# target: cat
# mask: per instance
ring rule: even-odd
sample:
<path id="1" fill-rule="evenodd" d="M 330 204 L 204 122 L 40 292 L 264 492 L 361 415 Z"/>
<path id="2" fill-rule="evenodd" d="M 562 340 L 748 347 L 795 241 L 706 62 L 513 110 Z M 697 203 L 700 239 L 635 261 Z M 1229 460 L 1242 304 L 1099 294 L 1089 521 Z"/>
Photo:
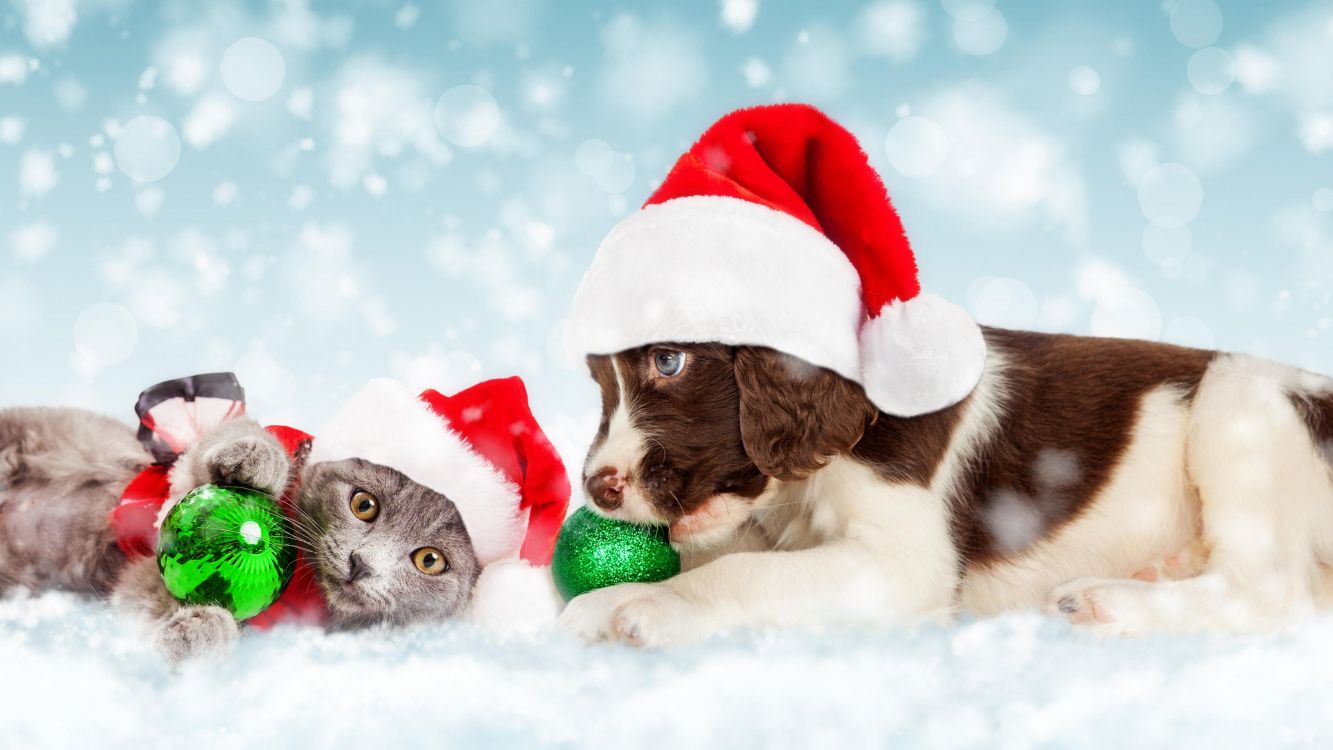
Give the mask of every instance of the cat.
<path id="1" fill-rule="evenodd" d="M 130 560 L 118 545 L 107 514 L 116 507 L 127 484 L 154 461 L 129 425 L 83 410 L 54 407 L 0 408 L 0 595 L 13 588 L 78 591 L 110 600 L 116 606 L 147 619 L 155 645 L 172 661 L 225 652 L 238 637 L 241 627 L 226 608 L 181 604 L 166 590 L 153 555 Z M 354 457 L 305 464 L 294 500 L 294 526 L 328 610 L 326 625 L 335 629 L 408 624 L 454 617 L 465 610 L 482 569 L 457 506 L 451 500 L 390 467 Z M 251 419 L 237 416 L 210 430 L 179 457 L 172 471 L 172 499 L 204 483 L 249 487 L 277 498 L 293 478 L 293 462 L 278 439 Z M 435 550 L 444 560 L 428 557 L 429 573 L 412 559 L 424 549 Z"/>

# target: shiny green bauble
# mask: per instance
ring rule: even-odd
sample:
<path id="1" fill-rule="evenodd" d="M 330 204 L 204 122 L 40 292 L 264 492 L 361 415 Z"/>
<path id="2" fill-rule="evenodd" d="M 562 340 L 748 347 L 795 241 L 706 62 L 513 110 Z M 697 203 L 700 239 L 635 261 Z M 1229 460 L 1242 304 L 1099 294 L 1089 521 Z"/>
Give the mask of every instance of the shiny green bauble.
<path id="1" fill-rule="evenodd" d="M 680 573 L 680 557 L 668 542 L 667 528 L 641 526 L 600 516 L 585 507 L 577 510 L 567 519 L 558 536 L 551 567 L 557 589 L 567 601 L 585 592 L 621 583 L 661 581 Z"/>
<path id="2" fill-rule="evenodd" d="M 195 605 L 218 605 L 232 612 L 238 621 L 257 615 L 276 601 L 295 572 L 297 549 L 288 522 L 277 503 L 264 494 L 241 488 L 206 485 L 189 493 L 169 511 L 161 526 L 157 556 L 164 583 L 172 595 L 184 603 Z"/>

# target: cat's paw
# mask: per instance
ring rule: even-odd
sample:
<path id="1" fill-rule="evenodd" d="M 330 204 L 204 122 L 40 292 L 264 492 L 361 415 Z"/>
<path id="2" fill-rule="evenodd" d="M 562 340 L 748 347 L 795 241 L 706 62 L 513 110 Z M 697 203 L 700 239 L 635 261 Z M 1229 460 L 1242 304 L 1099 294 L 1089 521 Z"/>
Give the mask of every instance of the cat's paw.
<path id="1" fill-rule="evenodd" d="M 276 441 L 263 436 L 244 436 L 214 447 L 205 454 L 204 459 L 212 483 L 248 487 L 276 496 L 281 494 L 286 487 L 291 464 L 288 455 Z"/>
<path id="2" fill-rule="evenodd" d="M 602 640 L 619 641 L 633 646 L 654 647 L 690 642 L 706 636 L 702 614 L 686 599 L 665 584 L 622 584 L 582 594 L 568 603 L 558 622 L 567 631 L 589 641 Z"/>
<path id="3" fill-rule="evenodd" d="M 156 634 L 155 641 L 159 650 L 173 662 L 202 657 L 218 657 L 227 653 L 239 635 L 239 627 L 231 613 L 218 606 L 190 606 L 179 609 L 161 624 Z"/>

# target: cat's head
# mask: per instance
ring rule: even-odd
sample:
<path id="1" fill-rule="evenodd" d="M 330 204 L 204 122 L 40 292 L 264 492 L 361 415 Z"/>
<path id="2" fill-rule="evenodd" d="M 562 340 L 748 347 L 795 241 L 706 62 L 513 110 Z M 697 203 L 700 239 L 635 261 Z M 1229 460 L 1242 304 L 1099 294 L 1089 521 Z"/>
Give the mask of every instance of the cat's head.
<path id="1" fill-rule="evenodd" d="M 360 458 L 312 463 L 305 468 L 297 501 L 299 535 L 305 539 L 308 558 L 325 597 L 334 626 L 353 627 L 382 623 L 398 625 L 447 618 L 462 612 L 467 606 L 481 568 L 459 511 L 449 498 L 415 482 L 398 471 Z"/>

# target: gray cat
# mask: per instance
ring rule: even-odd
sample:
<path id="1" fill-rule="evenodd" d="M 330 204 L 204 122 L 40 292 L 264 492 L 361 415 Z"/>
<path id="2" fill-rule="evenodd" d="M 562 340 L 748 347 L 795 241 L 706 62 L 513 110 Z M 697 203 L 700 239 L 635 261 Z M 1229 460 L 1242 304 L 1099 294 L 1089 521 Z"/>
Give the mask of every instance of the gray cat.
<path id="1" fill-rule="evenodd" d="M 167 592 L 153 557 L 129 561 L 119 548 L 107 518 L 127 484 L 153 460 L 129 426 L 97 414 L 66 408 L 0 408 L 0 593 L 15 587 L 70 590 L 97 595 L 150 620 L 156 644 L 173 660 L 227 650 L 240 630 L 232 615 L 222 607 L 182 605 Z M 298 533 L 328 607 L 330 628 L 350 628 L 380 624 L 399 625 L 454 616 L 466 607 L 481 569 L 455 503 L 390 468 L 354 458 L 305 465 L 295 503 Z M 278 440 L 252 420 L 238 417 L 212 430 L 180 457 L 173 473 L 172 498 L 205 483 L 246 486 L 277 497 L 288 484 L 293 464 Z"/>

